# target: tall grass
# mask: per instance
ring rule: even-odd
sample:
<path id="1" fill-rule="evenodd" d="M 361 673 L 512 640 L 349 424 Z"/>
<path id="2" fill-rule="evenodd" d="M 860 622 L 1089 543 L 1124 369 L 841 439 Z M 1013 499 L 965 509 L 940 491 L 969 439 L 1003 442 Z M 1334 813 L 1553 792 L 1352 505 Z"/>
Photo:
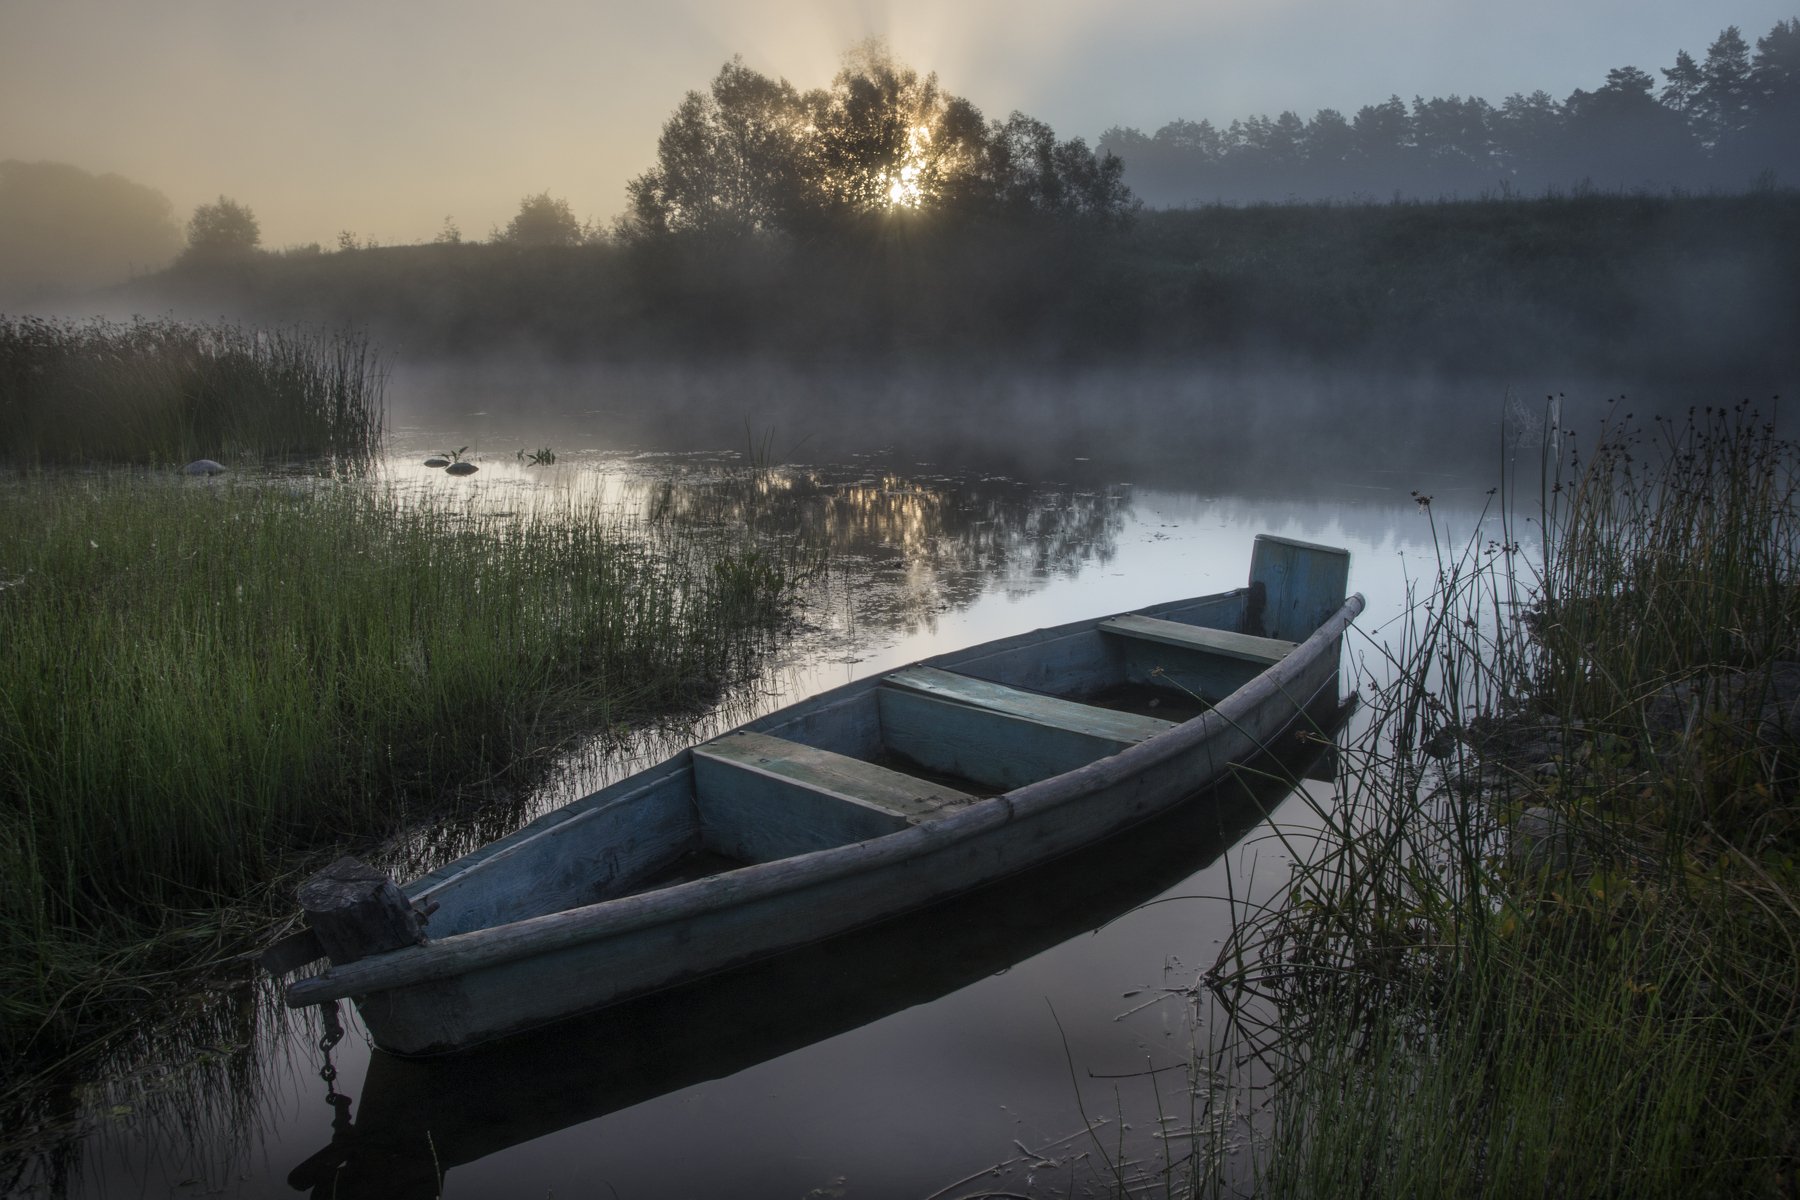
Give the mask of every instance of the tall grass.
<path id="1" fill-rule="evenodd" d="M 525 786 L 570 741 L 618 723 L 706 703 L 723 680 L 747 668 L 786 611 L 792 577 L 785 564 L 754 544 L 703 542 L 673 526 L 627 529 L 601 511 L 552 497 L 513 517 L 353 484 L 237 484 L 116 476 L 14 480 L 0 496 L 0 786 L 0 1047 L 12 1053 L 85 1027 L 102 1000 L 130 1002 L 117 985 L 215 938 L 228 907 L 265 884 L 298 849 L 372 837 L 461 797 Z"/>
<path id="2" fill-rule="evenodd" d="M 0 317 L 0 458 L 18 465 L 85 463 L 181 464 L 201 457 L 232 463 L 281 455 L 326 458 L 359 465 L 372 456 L 381 434 L 383 370 L 361 337 L 144 320 L 71 322 L 32 317 Z"/>
<path id="3" fill-rule="evenodd" d="M 1276 1070 L 1256 1189 L 1264 1195 L 1792 1195 L 1800 1163 L 1800 828 L 1795 799 L 1800 676 L 1788 673 L 1800 633 L 1799 450 L 1746 406 L 1642 430 L 1606 429 L 1590 460 L 1552 455 L 1537 550 L 1522 550 L 1508 511 L 1495 538 L 1449 547 L 1371 706 L 1372 724 L 1345 766 L 1349 787 L 1283 905 L 1247 918 L 1213 979 L 1239 1013 L 1262 1012 L 1235 1032 Z"/>

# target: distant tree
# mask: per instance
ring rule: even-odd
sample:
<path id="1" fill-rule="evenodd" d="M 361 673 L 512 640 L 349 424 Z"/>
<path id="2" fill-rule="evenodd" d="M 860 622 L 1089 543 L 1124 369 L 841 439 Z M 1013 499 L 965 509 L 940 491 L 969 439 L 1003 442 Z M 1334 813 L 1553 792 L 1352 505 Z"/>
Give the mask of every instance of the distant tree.
<path id="1" fill-rule="evenodd" d="M 1354 135 L 1349 122 L 1339 110 L 1327 108 L 1319 110 L 1307 124 L 1304 136 L 1305 156 L 1317 179 L 1324 180 L 1340 180 L 1353 153 Z M 1327 184 L 1327 191 L 1331 190 L 1332 184 Z"/>
<path id="2" fill-rule="evenodd" d="M 183 257 L 192 260 L 215 260 L 240 257 L 253 253 L 260 244 L 260 226 L 251 209 L 236 201 L 221 195 L 215 203 L 197 205 L 187 225 L 188 245 Z"/>
<path id="3" fill-rule="evenodd" d="M 1704 84 L 1704 76 L 1700 67 L 1686 50 L 1679 50 L 1673 67 L 1661 69 L 1666 82 L 1660 93 L 1661 102 L 1676 112 L 1685 116 L 1690 112 Z"/>
<path id="4" fill-rule="evenodd" d="M 523 247 L 566 247 L 580 244 L 585 236 L 582 224 L 574 215 L 566 200 L 552 197 L 547 191 L 523 198 L 517 213 L 496 239 L 502 243 Z"/>
<path id="5" fill-rule="evenodd" d="M 1352 122 L 1357 168 L 1355 175 L 1359 189 L 1375 194 L 1400 189 L 1409 172 L 1412 135 L 1411 120 L 1406 106 L 1397 95 L 1378 105 L 1364 105 L 1357 113 Z"/>
<path id="6" fill-rule="evenodd" d="M 1561 104 L 1547 92 L 1540 89 L 1530 94 L 1514 93 L 1505 99 L 1493 118 L 1492 127 L 1497 167 L 1502 178 L 1512 183 L 1535 189 L 1561 179 L 1565 157 L 1566 114 Z"/>
<path id="7" fill-rule="evenodd" d="M 659 136 L 657 165 L 628 184 L 628 232 L 646 236 L 673 234 L 734 237 L 791 227 L 818 203 L 805 182 L 811 170 L 809 118 L 799 93 L 785 80 L 769 80 L 735 58 L 723 67 L 707 92 L 688 91 Z"/>
<path id="8" fill-rule="evenodd" d="M 1790 105 L 1800 94 L 1800 18 L 1777 22 L 1767 36 L 1757 39 L 1755 58 L 1750 72 L 1753 109 L 1760 111 Z"/>
<path id="9" fill-rule="evenodd" d="M 1583 172 L 1582 177 L 1612 187 L 1666 186 L 1685 182 L 1695 170 L 1698 147 L 1681 115 L 1656 101 L 1654 78 L 1639 68 L 1627 66 L 1608 71 L 1606 84 L 1594 92 L 1574 91 L 1565 103 L 1566 131 L 1571 162 Z"/>
<path id="10" fill-rule="evenodd" d="M 0 299 L 18 300 L 50 290 L 95 288 L 123 281 L 134 273 L 158 269 L 174 259 L 182 243 L 170 201 L 163 193 L 115 174 L 96 175 L 66 163 L 0 160 Z"/>
<path id="11" fill-rule="evenodd" d="M 1742 131 L 1748 121 L 1751 98 L 1750 59 L 1749 48 L 1737 26 L 1728 26 L 1709 48 L 1706 59 L 1701 67 L 1701 83 L 1694 97 L 1693 110 L 1698 119 L 1701 142 L 1710 147 L 1718 147 Z"/>
<path id="12" fill-rule="evenodd" d="M 1111 153 L 1095 154 L 1080 137 L 1059 143 L 1050 125 L 1015 111 L 1005 122 L 994 121 L 988 131 L 986 161 L 981 174 L 997 212 L 1015 219 L 1028 216 L 1047 217 L 1111 226 L 1130 220 L 1136 203 L 1123 182 L 1124 162 Z"/>
<path id="13" fill-rule="evenodd" d="M 1494 173 L 1494 152 L 1492 130 L 1494 110 L 1484 99 L 1453 95 L 1447 98 L 1414 99 L 1412 117 L 1414 140 L 1424 174 L 1420 182 L 1442 194 L 1472 191 L 1491 180 Z"/>
<path id="14" fill-rule="evenodd" d="M 1739 169 L 1753 174 L 1768 170 L 1790 185 L 1800 182 L 1800 19 L 1778 22 L 1767 36 L 1758 39 L 1750 74 L 1751 93 L 1749 122 L 1737 157 Z"/>

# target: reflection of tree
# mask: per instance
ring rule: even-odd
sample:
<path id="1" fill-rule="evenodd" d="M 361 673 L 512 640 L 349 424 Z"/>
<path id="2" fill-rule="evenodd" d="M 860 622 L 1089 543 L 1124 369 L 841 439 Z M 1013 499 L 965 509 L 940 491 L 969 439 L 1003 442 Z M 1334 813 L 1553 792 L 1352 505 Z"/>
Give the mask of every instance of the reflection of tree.
<path id="1" fill-rule="evenodd" d="M 646 486 L 645 508 L 664 518 L 722 528 L 756 528 L 797 535 L 826 555 L 828 563 L 856 581 L 849 594 L 856 622 L 907 631 L 931 627 L 938 612 L 966 606 L 996 587 L 1016 596 L 1029 594 L 1052 578 L 1073 575 L 1088 565 L 1110 561 L 1131 503 L 1126 491 L 1030 486 L 1005 478 L 901 477 L 893 473 L 849 479 L 824 469 L 745 472 L 736 476 L 665 479 Z"/>

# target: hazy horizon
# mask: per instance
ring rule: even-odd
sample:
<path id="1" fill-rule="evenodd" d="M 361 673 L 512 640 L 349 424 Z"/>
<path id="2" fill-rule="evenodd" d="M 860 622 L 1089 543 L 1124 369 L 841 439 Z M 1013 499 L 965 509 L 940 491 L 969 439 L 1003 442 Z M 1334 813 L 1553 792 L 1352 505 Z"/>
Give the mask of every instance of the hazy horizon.
<path id="1" fill-rule="evenodd" d="M 504 8 L 459 1 L 425 8 L 328 0 L 303 8 L 188 0 L 150 7 L 93 0 L 0 0 L 0 159 L 63 161 L 96 173 L 114 172 L 166 193 L 183 222 L 195 205 L 228 194 L 256 211 L 266 247 L 334 242 L 341 230 L 382 243 L 430 241 L 450 218 L 467 238 L 484 238 L 514 215 L 522 196 L 548 190 L 600 225 L 623 208 L 625 183 L 654 162 L 657 134 L 685 91 L 703 87 L 732 54 L 803 89 L 828 84 L 845 49 L 865 37 L 884 37 L 896 55 L 997 118 L 1020 109 L 1090 143 L 1114 124 L 1151 130 L 1178 118 L 1213 120 L 1332 106 L 1348 113 L 1388 97 L 1475 95 L 1491 100 L 1541 88 L 1558 97 L 1603 83 L 1607 69 L 1630 64 L 1655 74 L 1683 48 L 1699 58 L 1724 26 L 1737 24 L 1749 42 L 1795 14 L 1788 0 L 1743 0 L 1733 4 L 1593 2 L 1576 13 L 1540 0 L 1506 9 L 1391 3 L 1353 11 L 1311 0 L 1181 6 L 1168 0 L 1022 5 L 755 3 L 685 0 L 653 9 L 549 0 Z"/>

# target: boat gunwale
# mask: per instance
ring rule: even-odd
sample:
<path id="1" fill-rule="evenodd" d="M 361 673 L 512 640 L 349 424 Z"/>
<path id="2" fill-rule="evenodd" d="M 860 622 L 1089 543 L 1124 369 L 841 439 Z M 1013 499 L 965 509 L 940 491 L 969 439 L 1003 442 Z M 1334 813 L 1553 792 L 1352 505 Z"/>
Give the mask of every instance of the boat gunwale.
<path id="1" fill-rule="evenodd" d="M 1291 653 L 1239 687 L 1206 712 L 1115 753 L 1066 772 L 985 799 L 931 821 L 861 841 L 761 863 L 645 893 L 609 899 L 456 934 L 336 966 L 288 985 L 285 998 L 289 1008 L 438 981 L 637 930 L 693 918 L 927 855 L 993 829 L 1041 815 L 1121 781 L 1230 732 L 1248 715 L 1333 649 L 1365 604 L 1362 594 L 1352 594 Z M 691 754 L 691 747 L 650 770 L 681 769 Z M 1229 592 L 1149 607 L 1167 608 L 1227 598 L 1237 593 Z M 1032 633 L 1074 632 L 1107 618 L 1102 617 Z M 995 645 L 985 643 L 922 662 L 964 657 Z M 849 698 L 828 693 L 814 699 L 830 703 Z M 880 675 L 858 683 L 878 687 Z M 1307 698 L 1295 699 L 1296 716 Z"/>

